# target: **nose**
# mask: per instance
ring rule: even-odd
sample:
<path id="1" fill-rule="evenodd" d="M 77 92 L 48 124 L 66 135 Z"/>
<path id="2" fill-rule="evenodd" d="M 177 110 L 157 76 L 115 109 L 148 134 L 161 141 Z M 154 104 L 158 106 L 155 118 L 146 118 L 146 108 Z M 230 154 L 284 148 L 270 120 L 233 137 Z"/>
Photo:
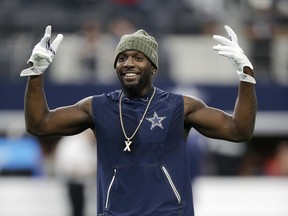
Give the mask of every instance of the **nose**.
<path id="1" fill-rule="evenodd" d="M 134 66 L 133 59 L 133 58 L 129 56 L 129 58 L 128 56 L 124 63 L 125 68 L 126 67 L 130 67 Z"/>

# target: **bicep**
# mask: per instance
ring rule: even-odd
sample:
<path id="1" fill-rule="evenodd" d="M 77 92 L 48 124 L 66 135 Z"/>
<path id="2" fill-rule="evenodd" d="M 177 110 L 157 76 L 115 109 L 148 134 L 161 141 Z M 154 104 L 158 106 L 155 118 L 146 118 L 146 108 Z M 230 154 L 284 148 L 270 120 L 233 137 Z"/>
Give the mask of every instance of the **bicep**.
<path id="1" fill-rule="evenodd" d="M 192 127 L 205 136 L 212 138 L 224 139 L 229 140 L 233 140 L 233 135 L 234 131 L 233 120 L 231 115 L 221 110 L 208 106 L 202 101 L 199 99 L 187 98 L 183 100 L 186 101 L 185 103 L 185 125 L 190 128 Z"/>
<path id="2" fill-rule="evenodd" d="M 92 128 L 93 126 L 91 114 L 91 98 L 86 98 L 73 105 L 61 107 L 49 111 L 42 123 L 40 127 L 40 131 L 45 135 L 71 135 L 79 133 L 89 128 Z"/>

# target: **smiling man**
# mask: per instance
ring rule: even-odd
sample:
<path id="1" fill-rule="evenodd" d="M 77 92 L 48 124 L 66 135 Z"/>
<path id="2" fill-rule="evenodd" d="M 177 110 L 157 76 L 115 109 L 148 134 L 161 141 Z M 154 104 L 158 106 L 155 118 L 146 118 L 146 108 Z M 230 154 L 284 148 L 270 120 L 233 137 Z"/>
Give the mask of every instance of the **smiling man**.
<path id="1" fill-rule="evenodd" d="M 253 135 L 257 106 L 255 90 L 255 80 L 253 76 L 253 67 L 238 44 L 237 36 L 230 27 L 225 26 L 229 39 L 217 35 L 213 37 L 218 43 L 214 48 L 221 55 L 230 59 L 235 67 L 240 80 L 238 93 L 233 114 L 228 114 L 218 109 L 207 106 L 203 101 L 198 98 L 185 96 L 164 91 L 153 85 L 153 78 L 158 69 L 158 45 L 155 39 L 143 30 L 122 37 L 116 49 L 114 65 L 121 84 L 121 89 L 113 92 L 87 97 L 73 105 L 60 107 L 53 110 L 48 109 L 43 84 L 43 73 L 52 61 L 63 38 L 59 34 L 50 46 L 51 26 L 47 26 L 43 39 L 35 47 L 28 62 L 30 67 L 21 72 L 21 76 L 29 76 L 25 96 L 25 111 L 26 127 L 28 132 L 37 136 L 66 135 L 71 135 L 79 133 L 89 128 L 94 132 L 97 142 L 97 185 L 98 189 L 97 200 L 98 215 L 117 216 L 180 216 L 194 216 L 190 174 L 186 148 L 186 140 L 189 133 L 192 128 L 207 137 L 238 142 L 249 140 Z"/>
<path id="2" fill-rule="evenodd" d="M 116 48 L 114 67 L 116 70 L 123 89 L 128 93 L 135 97 L 140 96 L 147 90 L 151 89 L 152 85 L 152 76 L 156 73 L 158 66 L 158 55 L 157 53 L 158 45 L 155 39 L 149 35 L 143 30 L 140 30 L 130 35 L 125 35 L 121 38 L 119 43 Z M 138 67 L 134 67 L 135 61 Z"/>

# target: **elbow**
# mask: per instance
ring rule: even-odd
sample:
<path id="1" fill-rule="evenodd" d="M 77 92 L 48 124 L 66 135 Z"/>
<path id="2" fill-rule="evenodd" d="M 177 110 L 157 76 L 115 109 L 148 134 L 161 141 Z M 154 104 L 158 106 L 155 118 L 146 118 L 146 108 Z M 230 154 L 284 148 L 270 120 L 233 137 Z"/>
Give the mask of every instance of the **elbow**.
<path id="1" fill-rule="evenodd" d="M 42 131 L 40 126 L 39 125 L 35 125 L 27 124 L 26 122 L 26 132 L 30 134 L 36 136 L 40 136 L 38 137 L 43 136 L 45 135 Z"/>
<path id="2" fill-rule="evenodd" d="M 254 128 L 250 129 L 247 129 L 239 131 L 237 132 L 232 141 L 237 142 L 245 142 L 249 141 L 253 138 L 254 132 Z"/>
<path id="3" fill-rule="evenodd" d="M 254 132 L 254 128 L 251 132 L 247 133 L 246 137 L 245 137 L 244 141 L 249 141 L 253 138 Z"/>
<path id="4" fill-rule="evenodd" d="M 239 137 L 234 140 L 234 142 L 247 142 L 251 140 L 253 136 L 253 134 L 249 135 L 247 135 Z"/>
<path id="5" fill-rule="evenodd" d="M 40 134 L 39 131 L 31 127 L 27 127 L 26 125 L 26 132 L 32 135 L 37 136 L 41 136 L 41 132 Z"/>
<path id="6" fill-rule="evenodd" d="M 35 136 L 39 136 L 37 132 L 34 130 L 30 128 L 27 128 L 26 126 L 26 132 L 30 134 Z"/>
<path id="7" fill-rule="evenodd" d="M 48 132 L 49 125 L 47 121 L 45 120 L 47 119 L 46 116 L 44 116 L 41 118 L 37 117 L 37 118 L 33 116 L 25 115 L 25 125 L 27 133 L 28 133 L 35 136 L 44 136 L 48 135 L 49 130 Z"/>

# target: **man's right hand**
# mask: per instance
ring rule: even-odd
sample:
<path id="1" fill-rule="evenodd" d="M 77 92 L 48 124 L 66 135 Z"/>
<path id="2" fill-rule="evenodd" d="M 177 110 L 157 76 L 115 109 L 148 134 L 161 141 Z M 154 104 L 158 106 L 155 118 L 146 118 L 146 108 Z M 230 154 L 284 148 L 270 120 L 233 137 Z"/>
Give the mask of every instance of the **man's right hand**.
<path id="1" fill-rule="evenodd" d="M 47 69 L 49 65 L 52 61 L 55 55 L 60 44 L 63 39 L 63 35 L 62 34 L 58 34 L 54 41 L 50 44 L 51 35 L 51 31 L 52 27 L 48 25 L 45 30 L 45 33 L 43 37 L 39 43 L 35 46 L 32 52 L 32 54 L 27 62 L 28 63 L 30 67 L 21 71 L 20 76 L 30 76 L 39 75 L 43 73 Z"/>

